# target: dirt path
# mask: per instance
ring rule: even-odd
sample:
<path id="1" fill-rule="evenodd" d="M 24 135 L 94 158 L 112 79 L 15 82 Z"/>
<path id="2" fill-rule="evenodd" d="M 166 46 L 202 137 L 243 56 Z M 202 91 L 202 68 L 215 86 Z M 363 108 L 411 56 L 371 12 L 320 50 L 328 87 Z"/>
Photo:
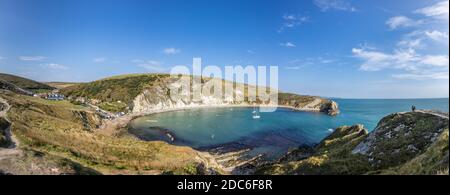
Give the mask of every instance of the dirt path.
<path id="1" fill-rule="evenodd" d="M 9 127 L 6 130 L 5 128 L 6 136 L 7 138 L 11 140 L 11 145 L 6 148 L 0 148 L 0 161 L 9 158 L 16 157 L 22 154 L 22 151 L 18 149 L 19 143 L 17 139 L 12 134 Z M 0 103 L 6 106 L 7 107 L 0 111 L 0 117 L 2 117 L 8 120 L 7 117 L 7 112 L 9 111 L 10 107 L 10 106 L 7 101 L 0 97 Z"/>
<path id="2" fill-rule="evenodd" d="M 438 117 L 443 118 L 448 120 L 449 118 L 449 116 L 442 113 L 432 111 L 428 110 L 417 110 L 416 112 L 427 114 L 430 114 Z"/>

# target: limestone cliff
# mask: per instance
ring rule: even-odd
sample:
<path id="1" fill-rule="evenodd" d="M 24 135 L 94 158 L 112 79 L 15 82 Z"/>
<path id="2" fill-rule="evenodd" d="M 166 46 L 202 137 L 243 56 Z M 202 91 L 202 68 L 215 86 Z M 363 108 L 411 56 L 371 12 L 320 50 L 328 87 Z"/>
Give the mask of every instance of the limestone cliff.
<path id="1" fill-rule="evenodd" d="M 192 81 L 187 81 L 177 82 L 177 79 L 164 74 L 141 74 L 137 75 L 127 75 L 114 77 L 88 83 L 80 84 L 61 89 L 61 92 L 72 99 L 83 98 L 91 99 L 91 103 L 97 104 L 102 109 L 114 112 L 118 110 L 124 111 L 128 111 L 139 114 L 163 110 L 185 108 L 201 106 L 229 106 L 233 105 L 248 106 L 254 105 L 253 101 L 249 100 L 250 93 L 258 90 L 256 86 L 236 83 L 219 79 L 201 78 L 199 84 L 195 85 Z M 337 103 L 320 97 L 299 95 L 284 93 L 277 91 L 279 105 L 286 106 L 297 110 L 321 112 L 332 115 L 337 115 L 339 111 Z M 206 85 L 221 86 L 223 94 L 219 97 L 206 93 L 202 93 L 198 98 L 188 93 L 182 91 L 176 92 L 175 88 L 191 89 L 193 91 L 198 91 Z M 258 98 L 254 103 L 269 106 L 275 106 L 273 102 L 262 101 Z"/>

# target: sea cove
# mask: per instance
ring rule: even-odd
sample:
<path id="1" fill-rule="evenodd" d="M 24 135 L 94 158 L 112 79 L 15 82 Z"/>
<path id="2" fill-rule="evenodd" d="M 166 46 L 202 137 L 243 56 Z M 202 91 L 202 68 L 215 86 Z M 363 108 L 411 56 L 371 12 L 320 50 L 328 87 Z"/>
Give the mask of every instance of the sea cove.
<path id="1" fill-rule="evenodd" d="M 419 109 L 436 110 L 448 112 L 449 104 L 447 99 L 443 99 L 364 100 L 352 99 L 335 99 L 341 110 L 341 114 L 333 117 L 322 113 L 306 112 L 300 112 L 285 108 L 279 108 L 276 112 L 266 113 L 260 113 L 261 119 L 253 119 L 252 114 L 254 109 L 250 107 L 210 108 L 200 108 L 167 112 L 137 118 L 131 122 L 129 132 L 144 140 L 151 141 L 162 140 L 175 145 L 186 145 L 201 150 L 208 150 L 220 148 L 224 152 L 250 148 L 253 155 L 264 154 L 267 159 L 275 159 L 286 153 L 290 149 L 303 145 L 315 145 L 331 133 L 335 128 L 346 125 L 363 124 L 370 132 L 374 129 L 381 118 L 391 113 L 409 111 L 413 104 Z"/>

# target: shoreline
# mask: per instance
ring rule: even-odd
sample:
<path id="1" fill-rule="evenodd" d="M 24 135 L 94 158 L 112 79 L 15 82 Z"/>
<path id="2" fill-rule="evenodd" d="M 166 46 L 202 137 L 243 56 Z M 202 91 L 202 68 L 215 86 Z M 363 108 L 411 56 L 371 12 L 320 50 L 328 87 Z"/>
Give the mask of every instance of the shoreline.
<path id="1" fill-rule="evenodd" d="M 156 109 L 152 111 L 145 112 L 139 113 L 131 113 L 117 118 L 112 120 L 103 120 L 102 125 L 98 128 L 93 131 L 107 135 L 112 135 L 112 136 L 120 134 L 124 128 L 126 128 L 131 121 L 137 118 L 157 114 L 169 112 L 182 111 L 195 109 L 214 108 L 252 108 L 256 106 L 250 105 L 242 104 L 240 105 L 200 105 L 181 107 L 176 108 Z M 296 108 L 291 106 L 281 105 L 258 105 L 255 107 L 275 108 L 273 107 L 287 109 L 298 112 L 304 112 L 317 113 L 329 115 L 321 112 L 320 109 L 314 109 Z"/>

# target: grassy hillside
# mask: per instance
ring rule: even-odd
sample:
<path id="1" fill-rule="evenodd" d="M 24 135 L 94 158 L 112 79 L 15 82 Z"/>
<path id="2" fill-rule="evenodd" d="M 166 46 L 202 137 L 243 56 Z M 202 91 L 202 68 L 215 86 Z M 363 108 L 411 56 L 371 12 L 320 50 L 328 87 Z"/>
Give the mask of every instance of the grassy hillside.
<path id="1" fill-rule="evenodd" d="M 134 99 L 146 89 L 147 89 L 149 93 L 146 97 L 148 101 L 155 104 L 169 100 L 169 84 L 176 81 L 166 74 L 133 74 L 131 75 L 122 75 L 108 78 L 88 83 L 77 84 L 61 89 L 62 93 L 69 97 L 81 97 L 95 100 L 96 104 L 101 108 L 112 112 L 125 111 L 126 108 L 132 108 Z M 319 97 L 298 95 L 285 93 L 279 93 L 279 104 L 299 108 L 306 106 L 311 109 L 318 109 L 328 114 L 328 110 L 337 109 L 337 106 L 330 105 L 331 101 Z M 243 85 L 244 87 L 245 88 L 242 94 L 246 103 L 248 95 L 248 88 L 256 86 Z M 222 82 L 222 86 L 229 85 L 242 85 L 220 80 L 215 81 L 218 82 Z M 202 82 L 203 83 L 210 79 L 204 78 L 203 77 Z M 314 103 L 314 105 L 309 104 Z"/>
<path id="2" fill-rule="evenodd" d="M 76 84 L 80 84 L 79 83 L 67 82 L 46 82 L 45 84 L 54 88 L 59 89 L 65 88 L 76 85 Z"/>
<path id="3" fill-rule="evenodd" d="M 88 83 L 79 84 L 71 86 L 61 89 L 61 93 L 65 94 L 66 96 L 81 97 L 86 97 L 86 98 L 99 100 L 104 104 L 99 106 L 105 109 L 111 111 L 116 111 L 123 110 L 127 105 L 131 104 L 135 97 L 141 93 L 145 87 L 148 87 L 153 85 L 160 79 L 168 77 L 168 75 L 146 74 L 141 74 L 139 75 L 126 75 L 108 78 Z"/>
<path id="4" fill-rule="evenodd" d="M 3 80 L 9 83 L 11 83 L 23 89 L 34 92 L 39 92 L 51 90 L 55 89 L 55 88 L 45 84 L 28 79 L 21 77 L 18 76 L 1 73 L 0 74 L 0 80 Z"/>
<path id="5" fill-rule="evenodd" d="M 98 117 L 92 112 L 83 107 L 74 105 L 65 101 L 55 102 L 32 97 L 19 95 L 8 92 L 1 92 L 0 97 L 8 101 L 11 106 L 10 112 L 8 114 L 12 123 L 11 130 L 20 141 L 23 146 L 41 152 L 66 158 L 83 165 L 89 167 L 99 170 L 103 173 L 155 173 L 170 172 L 180 174 L 194 174 L 198 173 L 196 168 L 199 164 L 198 156 L 197 152 L 189 148 L 172 146 L 163 142 L 144 142 L 129 138 L 121 138 L 102 135 L 96 133 L 92 131 L 99 123 Z"/>

